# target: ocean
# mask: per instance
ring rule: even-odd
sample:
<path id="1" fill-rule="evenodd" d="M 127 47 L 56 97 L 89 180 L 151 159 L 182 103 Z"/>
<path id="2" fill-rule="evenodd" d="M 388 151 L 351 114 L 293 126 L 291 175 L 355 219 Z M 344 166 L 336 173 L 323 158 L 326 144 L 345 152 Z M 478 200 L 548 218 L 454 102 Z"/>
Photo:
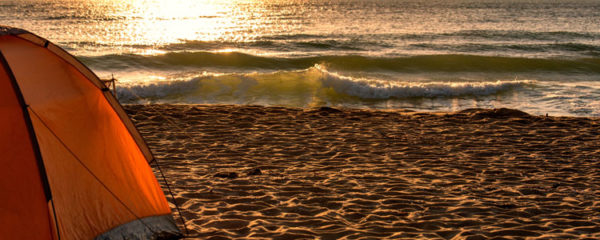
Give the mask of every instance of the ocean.
<path id="1" fill-rule="evenodd" d="M 67 50 L 87 65 L 101 78 L 117 78 L 117 96 L 122 103 L 227 104 L 250 104 L 273 106 L 310 107 L 324 106 L 381 109 L 409 109 L 419 111 L 456 111 L 469 108 L 514 108 L 533 114 L 576 116 L 600 116 L 600 0 L 590 0 L 291 0 L 1 0 L 0 5 L 0 24 L 23 28 L 50 40 Z"/>

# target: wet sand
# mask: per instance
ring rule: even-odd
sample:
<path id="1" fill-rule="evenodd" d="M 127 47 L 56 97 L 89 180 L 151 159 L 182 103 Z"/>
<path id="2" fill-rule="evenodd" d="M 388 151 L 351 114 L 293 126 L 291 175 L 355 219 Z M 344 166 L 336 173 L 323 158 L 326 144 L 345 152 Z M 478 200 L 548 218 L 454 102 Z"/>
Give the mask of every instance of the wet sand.
<path id="1" fill-rule="evenodd" d="M 200 239 L 403 239 L 600 239 L 600 118 L 586 118 L 533 116 L 511 109 L 469 110 L 453 113 L 419 113 L 407 111 L 371 111 L 351 109 L 308 109 L 273 107 L 219 105 L 126 105 L 126 109 L 149 144 L 167 177 L 192 235 Z"/>

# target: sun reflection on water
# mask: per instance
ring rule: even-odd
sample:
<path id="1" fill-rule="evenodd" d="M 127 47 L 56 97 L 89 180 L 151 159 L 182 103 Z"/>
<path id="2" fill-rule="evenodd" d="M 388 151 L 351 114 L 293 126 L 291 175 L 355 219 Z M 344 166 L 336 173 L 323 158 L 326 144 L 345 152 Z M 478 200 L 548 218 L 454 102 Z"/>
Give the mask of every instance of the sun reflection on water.
<path id="1" fill-rule="evenodd" d="M 59 36 L 53 40 L 73 45 L 74 49 L 82 50 L 81 43 L 94 43 L 84 51 L 86 55 L 93 55 L 93 49 L 100 45 L 110 45 L 116 53 L 126 53 L 147 54 L 153 52 L 146 49 L 139 50 L 139 46 L 152 46 L 156 48 L 177 48 L 177 44 L 196 42 L 200 44 L 218 41 L 224 43 L 252 42 L 261 36 L 271 33 L 275 34 L 285 32 L 290 28 L 290 24 L 279 24 L 278 18 L 267 16 L 275 13 L 269 9 L 269 5 L 261 1 L 247 0 L 196 0 L 192 1 L 186 0 L 102 0 L 98 1 L 82 0 L 75 0 L 79 5 L 73 10 L 89 9 L 89 11 L 77 13 L 83 15 L 77 21 L 81 21 L 80 25 L 72 24 L 77 29 L 64 29 L 65 32 L 79 37 L 77 42 L 70 41 Z"/>
<path id="2" fill-rule="evenodd" d="M 232 12 L 231 5 L 226 4 L 222 1 L 198 1 L 172 0 L 168 1 L 164 0 L 129 0 L 116 14 L 128 18 L 127 23 L 122 31 L 116 31 L 120 34 L 119 39 L 126 44 L 155 45 L 162 45 L 180 42 L 184 40 L 212 41 L 227 39 L 227 32 L 232 32 L 238 25 L 237 21 L 228 17 L 227 12 Z M 108 40 L 114 43 L 114 39 Z"/>

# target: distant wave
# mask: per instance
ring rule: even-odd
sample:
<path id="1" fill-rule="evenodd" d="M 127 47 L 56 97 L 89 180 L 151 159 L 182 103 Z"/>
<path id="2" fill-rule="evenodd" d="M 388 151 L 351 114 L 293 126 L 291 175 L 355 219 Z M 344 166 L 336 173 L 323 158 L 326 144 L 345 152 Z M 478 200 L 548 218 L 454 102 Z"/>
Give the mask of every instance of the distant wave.
<path id="1" fill-rule="evenodd" d="M 153 45 L 133 44 L 121 44 L 103 43 L 84 41 L 72 42 L 65 42 L 59 43 L 63 46 L 70 47 L 74 49 L 79 48 L 99 48 L 97 47 L 112 48 L 117 47 L 121 48 L 142 49 L 152 49 L 170 52 L 175 51 L 217 51 L 223 49 L 253 49 L 276 52 L 283 51 L 308 52 L 325 51 L 363 51 L 376 50 L 393 47 L 390 43 L 379 41 L 352 39 L 332 39 L 322 38 L 287 40 L 277 40 L 266 37 L 248 41 L 214 41 L 192 40 L 184 40 L 181 42 L 162 45 L 157 46 Z"/>
<path id="2" fill-rule="evenodd" d="M 72 14 L 70 15 L 53 15 L 44 17 L 43 20 L 84 20 L 105 21 L 113 21 L 122 20 L 126 18 L 124 17 L 116 17 L 112 16 L 96 15 L 90 16 L 81 14 L 81 15 Z"/>
<path id="3" fill-rule="evenodd" d="M 390 45 L 373 41 L 352 39 L 347 40 L 339 39 L 322 39 L 318 38 L 314 39 L 308 39 L 289 41 L 280 41 L 260 38 L 256 40 L 243 42 L 227 41 L 209 41 L 187 40 L 180 43 L 173 43 L 159 47 L 160 50 L 171 51 L 183 50 L 192 51 L 202 50 L 207 51 L 231 48 L 248 49 L 255 49 L 279 51 L 307 51 L 305 52 L 324 50 L 338 50 L 365 51 L 365 50 L 389 47 Z"/>
<path id="4" fill-rule="evenodd" d="M 600 58 L 554 59 L 484 56 L 470 55 L 427 55 L 403 57 L 394 57 L 388 58 L 351 55 L 345 56 L 323 56 L 290 58 L 257 56 L 236 52 L 217 53 L 213 52 L 171 52 L 166 54 L 156 55 L 115 54 L 92 57 L 80 57 L 80 59 L 93 68 L 102 70 L 136 68 L 174 70 L 192 67 L 199 68 L 208 67 L 246 69 L 300 70 L 308 68 L 316 64 L 324 65 L 331 69 L 343 71 L 376 71 L 380 70 L 398 72 L 504 72 L 509 73 L 542 72 L 583 73 L 600 73 Z"/>
<path id="5" fill-rule="evenodd" d="M 434 34 L 430 34 L 433 38 L 456 37 L 473 39 L 474 38 L 493 40 L 530 40 L 553 41 L 561 41 L 579 39 L 590 40 L 594 40 L 600 37 L 599 33 L 568 32 L 566 31 L 542 32 L 518 31 L 485 30 L 464 30 L 451 33 Z"/>
<path id="6" fill-rule="evenodd" d="M 436 51 L 453 52 L 475 53 L 480 52 L 505 52 L 510 51 L 510 52 L 533 53 L 542 53 L 547 54 L 548 51 L 565 53 L 563 52 L 577 53 L 581 55 L 594 56 L 600 56 L 600 45 L 596 45 L 576 43 L 557 43 L 547 44 L 541 43 L 519 44 L 482 44 L 478 43 L 462 44 L 417 43 L 408 46 L 415 49 L 432 50 Z"/>
<path id="7" fill-rule="evenodd" d="M 445 33 L 385 34 L 377 34 L 357 36 L 338 34 L 321 35 L 301 34 L 292 34 L 268 35 L 242 41 L 226 40 L 207 41 L 201 40 L 189 40 L 183 39 L 179 42 L 160 45 L 85 42 L 63 42 L 59 44 L 75 48 L 95 48 L 102 47 L 110 49 L 115 47 L 137 49 L 151 49 L 169 52 L 178 51 L 187 51 L 192 52 L 207 51 L 207 52 L 224 49 L 252 49 L 262 52 L 299 52 L 304 53 L 330 51 L 345 53 L 386 52 L 386 51 L 409 52 L 415 48 L 432 51 L 441 50 L 450 53 L 477 53 L 482 51 L 511 52 L 533 52 L 546 53 L 550 51 L 569 52 L 586 56 L 600 56 L 600 46 L 594 43 L 600 38 L 600 33 L 560 32 L 495 31 L 491 30 L 470 30 Z M 57 16 L 61 19 L 66 16 Z M 97 18 L 106 18 L 104 15 Z"/>
<path id="8" fill-rule="evenodd" d="M 529 44 L 535 43 L 546 44 L 563 44 L 587 42 L 593 42 L 600 38 L 600 33 L 586 32 L 568 32 L 564 31 L 556 32 L 503 31 L 497 30 L 464 30 L 455 32 L 390 34 L 380 33 L 360 36 L 337 34 L 320 35 L 314 34 L 291 34 L 265 35 L 243 41 L 226 41 L 222 40 L 212 41 L 193 40 L 183 39 L 178 43 L 173 43 L 162 45 L 117 45 L 128 47 L 141 48 L 156 47 L 162 50 L 215 50 L 228 47 L 247 48 L 252 47 L 282 50 L 292 48 L 303 48 L 308 51 L 313 48 L 320 49 L 355 49 L 362 50 L 377 47 L 388 47 L 397 48 L 396 43 L 409 44 L 414 41 L 437 42 L 441 40 L 467 44 L 482 41 L 501 42 L 511 45 L 522 43 Z M 64 42 L 64 44 L 79 44 L 83 46 L 91 45 L 98 46 L 114 46 L 106 43 L 93 43 L 85 42 Z M 48 19 L 58 19 L 79 18 L 79 16 L 61 16 L 49 16 Z M 96 16 L 100 20 L 119 20 L 121 18 L 101 16 Z"/>
<path id="9" fill-rule="evenodd" d="M 118 87 L 118 98 L 125 103 L 144 103 L 148 102 L 173 103 L 221 103 L 254 104 L 266 103 L 299 106 L 306 106 L 316 103 L 330 103 L 372 101 L 390 99 L 470 96 L 483 96 L 499 94 L 508 91 L 525 87 L 535 83 L 530 81 L 458 82 L 391 82 L 377 79 L 357 78 L 330 72 L 322 65 L 316 65 L 305 70 L 291 71 L 281 71 L 270 73 L 229 74 L 219 75 L 206 75 L 183 81 L 158 82 L 150 84 L 123 86 Z"/>

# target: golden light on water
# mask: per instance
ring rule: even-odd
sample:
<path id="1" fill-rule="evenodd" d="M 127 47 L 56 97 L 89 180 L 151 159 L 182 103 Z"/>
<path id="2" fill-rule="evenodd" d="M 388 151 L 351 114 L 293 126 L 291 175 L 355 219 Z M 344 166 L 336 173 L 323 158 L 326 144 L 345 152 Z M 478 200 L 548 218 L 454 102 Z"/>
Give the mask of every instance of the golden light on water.
<path id="1" fill-rule="evenodd" d="M 115 14 L 127 18 L 124 28 L 117 32 L 119 34 L 118 39 L 123 43 L 147 45 L 159 45 L 177 42 L 186 39 L 192 39 L 208 41 L 218 39 L 222 36 L 228 27 L 224 27 L 222 23 L 216 23 L 219 13 L 229 10 L 224 8 L 228 5 L 220 5 L 210 4 L 210 1 L 187 1 L 131 0 L 125 4 L 129 6 L 117 10 L 126 11 Z M 106 39 L 110 41 L 114 43 L 114 39 Z"/>
<path id="2" fill-rule="evenodd" d="M 109 17 L 124 18 L 125 25 L 122 20 L 116 25 L 109 21 L 104 25 L 104 29 L 99 30 L 107 33 L 97 42 L 114 44 L 118 43 L 124 46 L 131 45 L 148 45 L 161 46 L 180 43 L 187 41 L 194 41 L 199 43 L 215 41 L 230 42 L 250 41 L 257 36 L 257 31 L 264 35 L 265 29 L 270 25 L 267 18 L 263 16 L 264 11 L 260 9 L 262 5 L 252 1 L 237 1 L 215 0 L 196 1 L 178 0 L 130 0 L 126 1 L 116 0 L 102 2 L 109 11 Z"/>

